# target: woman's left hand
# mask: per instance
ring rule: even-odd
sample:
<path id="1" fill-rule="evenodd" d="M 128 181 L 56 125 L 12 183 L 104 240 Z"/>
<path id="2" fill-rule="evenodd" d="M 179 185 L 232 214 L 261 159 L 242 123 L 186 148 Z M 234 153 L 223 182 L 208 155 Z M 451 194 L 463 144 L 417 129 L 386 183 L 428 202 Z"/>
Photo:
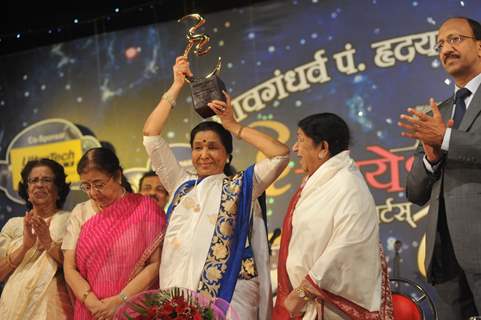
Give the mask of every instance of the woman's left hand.
<path id="1" fill-rule="evenodd" d="M 231 98 L 226 91 L 223 91 L 223 93 L 226 98 L 226 102 L 225 102 L 221 100 L 214 100 L 207 104 L 214 113 L 220 118 L 223 126 L 227 129 L 229 125 L 236 124 L 237 122 L 234 118 L 233 110 L 231 102 Z"/>
<path id="2" fill-rule="evenodd" d="M 39 243 L 38 244 L 39 249 L 48 249 L 53 241 L 50 235 L 49 226 L 42 218 L 36 215 L 33 215 L 31 221 L 31 222 Z"/>
<path id="3" fill-rule="evenodd" d="M 297 316 L 301 314 L 306 303 L 304 299 L 299 297 L 295 290 L 292 290 L 285 300 L 284 302 L 284 306 L 289 313 L 290 314 L 294 316 Z"/>
<path id="4" fill-rule="evenodd" d="M 117 309 L 122 303 L 121 299 L 117 296 L 113 296 L 113 297 L 106 298 L 101 300 L 102 304 L 103 305 L 101 309 L 102 309 L 98 314 L 96 319 L 108 320 L 112 319 Z"/>

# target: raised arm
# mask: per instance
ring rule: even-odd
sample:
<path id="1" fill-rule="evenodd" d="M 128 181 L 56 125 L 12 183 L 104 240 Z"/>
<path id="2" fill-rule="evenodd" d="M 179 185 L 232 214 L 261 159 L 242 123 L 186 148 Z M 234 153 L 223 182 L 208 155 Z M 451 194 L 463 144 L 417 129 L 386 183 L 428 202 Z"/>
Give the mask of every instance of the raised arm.
<path id="1" fill-rule="evenodd" d="M 156 136 L 160 135 L 172 109 L 175 105 L 175 102 L 179 95 L 184 85 L 186 76 L 192 76 L 189 66 L 189 62 L 185 57 L 181 56 L 176 59 L 176 63 L 173 67 L 173 74 L 174 78 L 171 86 L 163 95 L 159 103 L 147 119 L 143 127 L 144 136 Z"/>
<path id="2" fill-rule="evenodd" d="M 208 105 L 220 118 L 225 129 L 226 129 L 239 138 L 242 139 L 256 148 L 269 158 L 272 158 L 278 156 L 286 156 L 289 152 L 289 148 L 284 144 L 268 135 L 261 132 L 253 128 L 243 126 L 234 119 L 232 106 L 231 103 L 231 97 L 225 92 L 223 93 L 226 97 L 226 102 L 218 100 L 214 100 Z"/>
<path id="3" fill-rule="evenodd" d="M 177 98 L 180 93 L 185 81 L 185 76 L 192 76 L 187 59 L 184 57 L 177 57 L 176 63 L 173 67 L 173 75 L 174 79 L 170 88 L 165 92 L 160 101 L 145 122 L 143 131 L 144 135 L 144 145 L 151 161 L 152 168 L 158 175 L 162 184 L 171 195 L 173 193 L 178 182 L 184 178 L 187 174 L 177 161 L 168 144 L 160 135 L 163 129 Z"/>

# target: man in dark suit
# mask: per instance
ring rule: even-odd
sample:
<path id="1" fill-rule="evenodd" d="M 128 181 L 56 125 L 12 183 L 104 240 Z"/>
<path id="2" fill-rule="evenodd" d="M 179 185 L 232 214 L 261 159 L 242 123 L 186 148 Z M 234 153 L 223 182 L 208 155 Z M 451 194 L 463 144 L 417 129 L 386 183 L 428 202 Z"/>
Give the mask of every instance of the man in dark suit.
<path id="1" fill-rule="evenodd" d="M 409 200 L 419 205 L 430 204 L 426 237 L 426 256 L 425 263 L 428 279 L 434 286 L 447 309 L 440 311 L 440 319 L 466 319 L 470 316 L 478 315 L 481 310 L 481 87 L 481 25 L 476 21 L 466 18 L 450 18 L 442 24 L 438 32 L 437 44 L 435 48 L 439 53 L 439 58 L 445 70 L 455 80 L 455 94 L 438 106 L 431 97 L 432 113 L 426 114 L 408 108 L 409 114 L 403 114 L 399 125 L 405 129 L 403 136 L 419 140 L 420 144 L 415 155 L 415 161 L 407 179 L 406 193 Z"/>

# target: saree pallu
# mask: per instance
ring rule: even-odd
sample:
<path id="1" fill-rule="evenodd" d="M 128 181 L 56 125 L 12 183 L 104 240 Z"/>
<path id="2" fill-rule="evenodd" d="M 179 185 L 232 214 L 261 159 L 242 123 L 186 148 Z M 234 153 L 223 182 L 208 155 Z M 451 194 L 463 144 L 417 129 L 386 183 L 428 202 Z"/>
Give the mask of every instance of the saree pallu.
<path id="1" fill-rule="evenodd" d="M 356 320 L 393 320 L 393 310 L 391 298 L 391 292 L 389 284 L 387 265 L 382 248 L 380 245 L 380 257 L 382 272 L 382 280 L 381 287 L 382 293 L 380 310 L 373 312 L 367 310 L 351 301 L 321 288 L 317 284 L 308 274 L 306 278 L 317 291 L 315 295 L 315 302 L 318 316 L 317 319 L 324 319 L 325 308 L 324 307 L 326 303 L 338 309 L 344 315 Z M 283 235 L 281 241 L 281 247 L 279 255 L 278 278 L 278 287 L 276 303 L 273 314 L 273 320 L 289 320 L 289 319 L 302 320 L 302 316 L 291 317 L 284 306 L 284 301 L 293 289 L 286 268 L 285 263 L 288 253 L 288 245 L 292 232 L 292 214 L 296 204 L 299 199 L 302 189 L 302 185 L 292 199 L 285 217 L 283 227 Z"/>
<path id="2" fill-rule="evenodd" d="M 142 270 L 154 251 L 162 244 L 165 228 L 165 218 L 156 204 L 151 198 L 133 194 L 128 194 L 117 201 L 88 220 L 82 227 L 76 247 L 76 262 L 77 268 L 82 277 L 88 281 L 92 291 L 99 300 L 116 295 Z M 92 319 L 91 312 L 77 299 L 75 305 L 75 319 Z"/>
<path id="3" fill-rule="evenodd" d="M 232 177 L 224 177 L 222 185 L 222 192 L 218 212 L 216 216 L 214 231 L 209 245 L 209 249 L 205 259 L 196 290 L 209 296 L 221 298 L 230 303 L 237 283 L 242 269 L 250 264 L 250 269 L 254 269 L 254 264 L 252 258 L 252 248 L 246 245 L 251 224 L 251 207 L 254 169 L 254 165 Z M 169 218 L 175 214 L 175 209 L 196 183 L 194 179 L 183 183 L 175 193 L 167 214 Z"/>

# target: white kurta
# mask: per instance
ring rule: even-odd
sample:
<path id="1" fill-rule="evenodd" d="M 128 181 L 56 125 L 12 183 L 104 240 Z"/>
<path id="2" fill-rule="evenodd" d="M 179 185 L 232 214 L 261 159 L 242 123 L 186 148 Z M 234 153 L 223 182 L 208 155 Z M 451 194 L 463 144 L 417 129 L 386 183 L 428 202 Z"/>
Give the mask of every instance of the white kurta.
<path id="1" fill-rule="evenodd" d="M 289 278 L 294 288 L 298 287 L 308 273 L 320 288 L 351 301 L 370 311 L 376 311 L 380 309 L 382 275 L 379 252 L 379 231 L 377 211 L 371 194 L 361 174 L 350 157 L 348 151 L 344 151 L 328 160 L 307 180 L 293 214 L 292 235 L 289 245 L 289 252 L 286 265 Z M 326 305 L 324 319 L 347 319 L 338 314 L 332 306 Z M 316 305 L 309 303 L 304 319 L 316 319 Z"/>
<path id="2" fill-rule="evenodd" d="M 182 200 L 176 207 L 170 218 L 165 236 L 159 273 L 159 280 L 160 288 L 183 287 L 194 291 L 198 289 L 201 273 L 204 267 L 216 225 L 220 204 L 224 174 L 219 174 L 206 177 L 186 194 Z M 271 304 L 270 293 L 270 279 L 267 275 L 269 270 L 262 270 L 268 267 L 267 258 L 267 236 L 260 231 L 260 227 L 264 228 L 262 220 L 255 218 L 253 230 L 256 236 L 252 237 L 251 244 L 253 250 L 259 277 L 249 280 L 238 280 L 231 304 L 242 319 L 256 319 L 259 311 L 264 313 L 259 319 L 269 319 L 270 309 L 264 307 Z M 179 165 L 168 145 L 160 136 L 144 137 L 144 144 L 150 157 L 153 169 L 157 174 L 169 194 L 173 194 L 181 184 L 188 180 L 197 179 L 197 175 L 189 174 Z M 263 160 L 255 165 L 254 169 L 253 202 L 278 177 L 288 163 L 288 156 L 282 156 Z M 201 207 L 198 213 L 192 209 L 192 200 Z M 259 300 L 263 306 L 265 310 L 258 310 Z M 267 260 L 262 264 L 260 258 Z"/>
<path id="3" fill-rule="evenodd" d="M 97 214 L 94 204 L 93 200 L 87 200 L 87 201 L 80 203 L 75 206 L 71 212 L 70 218 L 67 223 L 66 232 L 63 241 L 62 246 L 62 250 L 76 250 L 77 243 L 83 224 L 87 222 L 90 218 Z"/>

